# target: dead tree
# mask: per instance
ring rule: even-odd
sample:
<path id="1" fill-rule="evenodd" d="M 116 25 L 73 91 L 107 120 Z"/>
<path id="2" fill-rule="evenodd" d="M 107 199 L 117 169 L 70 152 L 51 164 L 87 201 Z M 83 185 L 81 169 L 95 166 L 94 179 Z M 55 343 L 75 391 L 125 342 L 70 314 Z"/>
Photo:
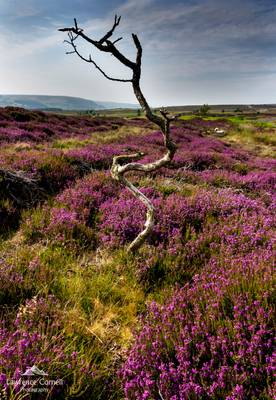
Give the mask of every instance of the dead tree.
<path id="1" fill-rule="evenodd" d="M 72 51 L 67 52 L 66 54 L 77 54 L 80 59 L 95 66 L 101 73 L 106 78 L 113 81 L 122 82 L 128 82 L 132 84 L 133 90 L 135 95 L 147 118 L 159 127 L 163 135 L 166 152 L 162 158 L 151 163 L 145 164 L 136 162 L 144 156 L 142 152 L 133 154 L 114 156 L 111 170 L 111 174 L 114 179 L 118 181 L 129 190 L 138 199 L 147 207 L 147 216 L 144 228 L 128 247 L 128 252 L 133 252 L 139 249 L 146 239 L 151 234 L 154 224 L 154 207 L 150 200 L 136 187 L 125 177 L 126 173 L 132 171 L 151 172 L 169 164 L 173 159 L 176 149 L 175 143 L 171 140 L 170 133 L 170 123 L 176 117 L 169 117 L 167 110 L 161 109 L 159 115 L 152 111 L 145 98 L 140 87 L 142 48 L 141 44 L 136 34 L 132 34 L 132 38 L 137 52 L 135 61 L 126 58 L 118 49 L 115 45 L 122 39 L 122 36 L 112 42 L 111 38 L 117 26 L 119 25 L 121 18 L 115 15 L 114 23 L 112 27 L 101 39 L 97 40 L 93 39 L 85 34 L 83 30 L 79 27 L 75 18 L 73 27 L 59 29 L 58 31 L 67 32 L 69 40 L 64 40 L 72 47 Z M 78 50 L 76 40 L 80 38 L 92 45 L 100 51 L 111 54 L 121 63 L 132 71 L 132 77 L 129 79 L 123 79 L 111 77 L 92 59 L 91 54 L 87 57 L 83 56 Z"/>
<path id="2" fill-rule="evenodd" d="M 39 186 L 37 181 L 26 176 L 21 172 L 14 172 L 6 170 L 0 169 L 0 200 L 11 200 L 14 205 L 19 209 L 31 207 L 35 205 L 40 201 L 46 198 L 46 194 L 43 189 Z"/>

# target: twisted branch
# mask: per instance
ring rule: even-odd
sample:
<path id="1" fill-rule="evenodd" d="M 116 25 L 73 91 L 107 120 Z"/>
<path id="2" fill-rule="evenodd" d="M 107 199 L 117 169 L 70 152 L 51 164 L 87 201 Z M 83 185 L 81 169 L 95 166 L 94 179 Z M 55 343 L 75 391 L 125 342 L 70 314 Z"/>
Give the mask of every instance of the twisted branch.
<path id="1" fill-rule="evenodd" d="M 122 82 L 131 82 L 136 97 L 147 118 L 159 127 L 163 135 L 166 152 L 162 158 L 151 163 L 143 164 L 135 161 L 143 157 L 144 153 L 138 153 L 127 155 L 121 155 L 113 157 L 113 163 L 111 169 L 111 173 L 112 177 L 124 186 L 140 201 L 146 206 L 147 210 L 146 222 L 143 230 L 128 247 L 128 252 L 134 252 L 138 250 L 151 233 L 154 225 L 154 207 L 150 200 L 136 187 L 130 181 L 126 179 L 125 174 L 130 171 L 136 171 L 148 173 L 167 165 L 172 161 L 176 150 L 176 144 L 171 140 L 170 133 L 170 123 L 176 117 L 170 117 L 168 113 L 165 109 L 160 109 L 160 115 L 153 113 L 144 96 L 140 87 L 142 47 L 137 35 L 132 33 L 132 38 L 137 51 L 135 61 L 130 60 L 123 55 L 114 44 L 122 39 L 121 37 L 112 42 L 110 39 L 120 22 L 121 18 L 115 15 L 114 23 L 111 29 L 99 40 L 95 40 L 87 36 L 78 26 L 76 19 L 74 19 L 74 26 L 70 28 L 63 28 L 58 30 L 68 33 L 69 40 L 65 41 L 74 49 L 67 54 L 76 53 L 80 59 L 86 62 L 92 63 L 107 79 Z M 132 79 L 123 79 L 113 78 L 106 74 L 96 63 L 91 57 L 84 57 L 78 50 L 75 42 L 80 37 L 101 51 L 111 53 L 115 58 L 132 71 Z"/>

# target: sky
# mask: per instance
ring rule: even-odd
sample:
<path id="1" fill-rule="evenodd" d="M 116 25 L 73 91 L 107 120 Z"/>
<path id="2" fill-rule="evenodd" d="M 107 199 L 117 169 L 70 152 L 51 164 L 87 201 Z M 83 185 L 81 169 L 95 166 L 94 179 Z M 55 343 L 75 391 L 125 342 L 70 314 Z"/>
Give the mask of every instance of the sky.
<path id="1" fill-rule="evenodd" d="M 99 39 L 112 26 L 115 13 L 122 16 L 121 22 L 114 34 L 114 39 L 123 36 L 123 40 L 118 43 L 118 48 L 129 58 L 135 58 L 135 50 L 131 36 L 132 32 L 138 34 L 143 47 L 141 87 L 151 106 L 198 104 L 253 104 L 276 103 L 276 0 L 87 0 L 0 0 L 0 94 L 39 94 L 75 96 L 100 101 L 136 102 L 130 83 L 121 83 L 108 81 L 91 65 L 83 62 L 74 54 L 69 56 L 65 53 L 71 49 L 62 41 L 67 38 L 58 28 L 73 26 L 73 18 L 77 18 L 79 26 L 94 39 Z M 130 77 L 129 71 L 110 55 L 98 53 L 96 48 L 91 48 L 79 40 L 78 47 L 86 57 L 89 53 L 109 75 L 120 78 Z"/>

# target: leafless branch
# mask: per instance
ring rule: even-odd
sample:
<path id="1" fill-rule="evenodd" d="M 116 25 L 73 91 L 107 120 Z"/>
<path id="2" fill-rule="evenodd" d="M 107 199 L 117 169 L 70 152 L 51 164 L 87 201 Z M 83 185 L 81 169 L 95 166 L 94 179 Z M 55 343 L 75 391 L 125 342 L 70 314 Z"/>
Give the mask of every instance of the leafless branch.
<path id="1" fill-rule="evenodd" d="M 103 43 L 112 36 L 113 33 L 115 29 L 119 24 L 121 19 L 121 15 L 118 19 L 117 15 L 115 15 L 114 22 L 114 24 L 111 30 L 105 34 L 99 42 L 100 43 L 102 44 Z"/>
<path id="2" fill-rule="evenodd" d="M 73 37 L 70 31 L 68 34 L 69 40 L 64 40 L 64 42 L 72 46 L 73 50 L 71 51 L 66 52 L 66 54 L 77 54 L 79 58 L 88 63 L 90 63 L 94 65 L 96 69 L 98 69 L 104 77 L 108 79 L 108 80 L 120 82 L 132 82 L 132 80 L 130 79 L 128 79 L 114 78 L 107 75 L 102 68 L 100 68 L 96 62 L 91 58 L 91 56 L 90 54 L 88 58 L 85 57 L 79 52 L 75 43 L 75 39 L 76 40 L 78 36 Z"/>
<path id="3" fill-rule="evenodd" d="M 113 45 L 123 39 L 121 36 L 120 38 L 119 38 L 112 42 Z"/>

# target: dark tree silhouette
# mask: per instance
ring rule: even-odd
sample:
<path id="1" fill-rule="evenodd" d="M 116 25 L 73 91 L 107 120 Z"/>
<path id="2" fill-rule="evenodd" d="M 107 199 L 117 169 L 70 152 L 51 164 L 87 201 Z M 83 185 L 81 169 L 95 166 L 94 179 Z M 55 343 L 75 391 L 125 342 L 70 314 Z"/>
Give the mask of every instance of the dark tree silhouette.
<path id="1" fill-rule="evenodd" d="M 122 40 L 122 36 L 112 42 L 111 38 L 117 26 L 119 25 L 121 18 L 115 15 L 114 23 L 112 27 L 101 39 L 97 40 L 93 39 L 85 34 L 83 29 L 80 29 L 75 18 L 73 27 L 59 29 L 59 31 L 68 33 L 68 40 L 64 41 L 72 46 L 72 51 L 67 52 L 67 54 L 77 54 L 80 59 L 95 66 L 101 73 L 106 78 L 113 81 L 122 82 L 128 82 L 132 84 L 134 93 L 147 118 L 159 127 L 163 135 L 166 152 L 162 158 L 151 163 L 143 164 L 136 161 L 142 158 L 144 154 L 140 152 L 139 153 L 115 156 L 112 163 L 111 172 L 112 177 L 130 190 L 132 194 L 140 200 L 147 208 L 147 215 L 144 229 L 128 247 L 128 252 L 133 252 L 139 249 L 146 239 L 151 234 L 154 223 L 154 207 L 150 200 L 136 187 L 128 180 L 126 179 L 125 174 L 130 171 L 152 172 L 170 163 L 174 156 L 176 149 L 175 143 L 171 140 L 170 133 L 170 122 L 177 117 L 170 117 L 168 113 L 165 109 L 160 109 L 160 115 L 153 113 L 145 98 L 140 87 L 142 51 L 142 47 L 137 35 L 133 33 L 132 37 L 136 50 L 136 60 L 133 61 L 124 56 L 118 49 L 115 44 Z M 132 71 L 132 77 L 129 79 L 123 79 L 111 77 L 92 59 L 90 55 L 87 57 L 80 53 L 76 45 L 78 38 L 80 38 L 94 46 L 100 51 L 112 54 L 117 60 Z"/>

